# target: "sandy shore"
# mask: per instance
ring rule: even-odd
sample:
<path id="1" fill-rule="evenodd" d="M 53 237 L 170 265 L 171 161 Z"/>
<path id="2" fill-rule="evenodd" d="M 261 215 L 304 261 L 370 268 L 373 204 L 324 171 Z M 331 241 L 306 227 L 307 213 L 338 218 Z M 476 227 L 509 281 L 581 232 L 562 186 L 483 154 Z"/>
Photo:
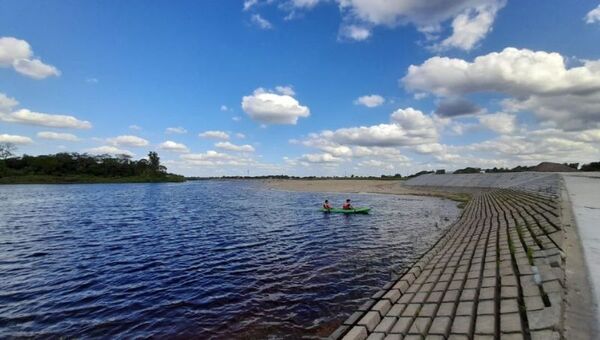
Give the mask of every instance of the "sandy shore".
<path id="1" fill-rule="evenodd" d="M 281 190 L 307 192 L 327 192 L 350 193 L 368 193 L 389 194 L 408 195 L 433 196 L 445 198 L 463 202 L 469 199 L 469 195 L 464 193 L 454 192 L 433 187 L 427 188 L 420 187 L 418 188 L 405 186 L 403 180 L 283 180 L 277 179 L 275 180 L 265 180 L 265 185 L 271 188 Z"/>

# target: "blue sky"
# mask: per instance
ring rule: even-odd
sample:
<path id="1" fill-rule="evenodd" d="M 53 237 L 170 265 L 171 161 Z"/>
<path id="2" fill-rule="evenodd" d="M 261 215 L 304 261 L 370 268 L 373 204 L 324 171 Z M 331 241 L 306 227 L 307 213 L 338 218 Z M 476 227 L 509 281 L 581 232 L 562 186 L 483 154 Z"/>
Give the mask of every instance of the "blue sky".
<path id="1" fill-rule="evenodd" d="M 600 3 L 596 1 L 543 1 L 465 0 L 424 3 L 416 0 L 389 0 L 177 1 L 5 1 L 0 2 L 0 142 L 16 143 L 19 153 L 38 154 L 62 152 L 127 153 L 141 158 L 150 150 L 157 150 L 170 171 L 191 175 L 256 174 L 284 173 L 298 175 L 411 173 L 422 169 L 509 166 L 547 161 L 600 161 Z"/>

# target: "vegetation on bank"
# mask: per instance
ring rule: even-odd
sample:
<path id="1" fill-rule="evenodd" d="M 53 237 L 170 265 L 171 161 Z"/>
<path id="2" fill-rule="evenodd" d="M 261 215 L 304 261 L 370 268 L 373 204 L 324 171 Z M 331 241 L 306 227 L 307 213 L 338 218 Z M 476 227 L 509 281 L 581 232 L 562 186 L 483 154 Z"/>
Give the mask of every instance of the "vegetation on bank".
<path id="1" fill-rule="evenodd" d="M 119 183 L 142 182 L 181 182 L 186 180 L 183 176 L 168 173 L 166 167 L 161 165 L 159 155 L 155 152 L 149 152 L 147 159 L 133 160 L 129 155 L 119 155 L 115 156 L 107 155 L 93 155 L 74 153 L 59 153 L 51 155 L 42 155 L 36 156 L 24 155 L 20 157 L 13 156 L 14 146 L 3 142 L 0 146 L 0 184 L 67 183 Z"/>

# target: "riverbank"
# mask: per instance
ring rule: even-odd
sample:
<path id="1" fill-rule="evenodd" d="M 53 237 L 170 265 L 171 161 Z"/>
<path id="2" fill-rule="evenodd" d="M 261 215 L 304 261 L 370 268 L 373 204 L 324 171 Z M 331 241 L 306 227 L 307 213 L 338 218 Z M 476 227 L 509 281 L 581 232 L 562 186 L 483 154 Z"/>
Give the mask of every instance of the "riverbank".
<path id="1" fill-rule="evenodd" d="M 376 181 L 360 183 L 356 181 L 268 181 L 267 186 L 283 190 L 328 192 L 366 192 L 419 195 L 468 194 L 472 197 L 459 220 L 455 222 L 438 242 L 399 279 L 388 283 L 352 314 L 331 334 L 330 338 L 346 340 L 420 338 L 492 339 L 497 338 L 526 339 L 595 338 L 594 314 L 570 307 L 593 295 L 591 291 L 578 291 L 583 285 L 577 285 L 574 280 L 589 281 L 590 271 L 572 254 L 581 252 L 581 244 L 573 234 L 578 228 L 569 222 L 571 207 L 568 201 L 561 197 L 565 189 L 560 174 L 521 173 L 515 174 L 432 175 L 395 183 Z"/>
<path id="2" fill-rule="evenodd" d="M 184 182 L 185 178 L 182 176 L 170 174 L 158 177 L 144 176 L 112 177 L 90 176 L 80 176 L 76 175 L 60 176 L 38 175 L 30 175 L 16 176 L 0 177 L 0 184 L 83 184 L 106 183 L 151 183 L 174 182 Z"/>
<path id="3" fill-rule="evenodd" d="M 368 193 L 385 194 L 406 195 L 429 196 L 444 198 L 453 200 L 459 202 L 463 205 L 470 199 L 470 194 L 465 191 L 458 191 L 450 189 L 415 187 L 410 187 L 405 185 L 406 181 L 400 180 L 306 180 L 270 179 L 264 181 L 265 185 L 270 188 L 279 190 L 305 192 L 358 193 Z"/>

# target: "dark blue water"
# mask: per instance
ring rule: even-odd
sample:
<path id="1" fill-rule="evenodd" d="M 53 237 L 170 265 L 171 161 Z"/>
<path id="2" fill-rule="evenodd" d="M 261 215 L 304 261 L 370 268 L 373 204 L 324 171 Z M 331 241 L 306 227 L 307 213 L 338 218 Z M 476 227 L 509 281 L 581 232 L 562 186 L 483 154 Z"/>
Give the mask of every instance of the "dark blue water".
<path id="1" fill-rule="evenodd" d="M 374 207 L 370 215 L 327 215 L 316 210 L 325 197 L 338 204 L 348 195 L 334 194 L 292 193 L 266 189 L 258 182 L 200 181 L 177 184 L 25 185 L 0 187 L 0 337 L 30 336 L 44 338 L 55 336 L 129 338 L 138 337 L 255 338 L 294 338 L 326 335 L 356 307 L 437 240 L 442 228 L 456 218 L 458 211 L 454 202 L 424 197 L 377 195 L 351 195 L 356 205 Z"/>

